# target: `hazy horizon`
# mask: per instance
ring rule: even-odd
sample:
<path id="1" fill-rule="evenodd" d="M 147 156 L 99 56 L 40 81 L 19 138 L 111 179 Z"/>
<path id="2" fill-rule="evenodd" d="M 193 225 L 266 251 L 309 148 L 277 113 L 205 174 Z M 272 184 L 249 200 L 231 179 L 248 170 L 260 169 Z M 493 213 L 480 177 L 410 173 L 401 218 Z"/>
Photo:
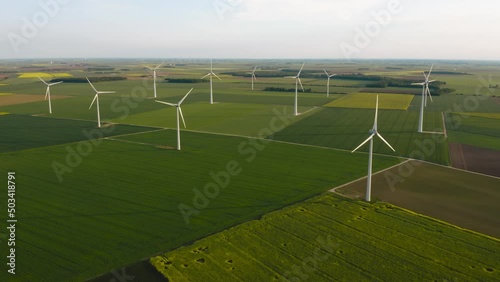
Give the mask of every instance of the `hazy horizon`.
<path id="1" fill-rule="evenodd" d="M 500 51 L 496 46 L 500 40 L 494 36 L 494 28 L 500 26 L 500 17 L 495 15 L 500 9 L 500 3 L 492 0 L 482 0 L 480 5 L 469 0 L 456 1 L 444 0 L 437 3 L 433 1 L 391 0 L 380 1 L 278 0 L 269 1 L 259 0 L 198 0 L 172 3 L 154 0 L 138 2 L 130 0 L 87 1 L 77 0 L 29 0 L 9 3 L 8 8 L 1 11 L 0 44 L 0 59 L 51 59 L 62 58 L 117 59 L 133 58 L 142 59 L 165 58 L 198 59 L 208 58 L 221 59 L 315 59 L 350 60 L 359 59 L 376 60 L 380 59 L 425 60 L 493 61 L 500 60 Z"/>

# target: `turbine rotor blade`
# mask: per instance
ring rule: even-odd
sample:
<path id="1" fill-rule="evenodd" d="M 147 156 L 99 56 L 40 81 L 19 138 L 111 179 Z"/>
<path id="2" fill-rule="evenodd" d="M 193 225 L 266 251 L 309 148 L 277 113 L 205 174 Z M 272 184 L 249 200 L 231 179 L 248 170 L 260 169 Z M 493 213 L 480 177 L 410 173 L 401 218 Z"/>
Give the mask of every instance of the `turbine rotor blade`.
<path id="1" fill-rule="evenodd" d="M 99 91 L 96 93 L 101 94 L 108 94 L 117 93 L 114 91 Z"/>
<path id="2" fill-rule="evenodd" d="M 63 81 L 58 81 L 60 82 L 50 83 L 52 84 L 48 84 L 46 85 L 51 86 L 63 83 Z"/>
<path id="3" fill-rule="evenodd" d="M 356 151 L 365 144 L 372 139 L 375 135 L 376 134 L 371 134 L 368 138 L 357 147 L 352 151 L 350 152 L 353 153 Z"/>
<path id="4" fill-rule="evenodd" d="M 302 71 L 305 64 L 305 62 L 304 62 L 299 72 L 298 73 L 297 77 L 299 77 Z"/>
<path id="5" fill-rule="evenodd" d="M 50 91 L 49 86 L 47 86 L 45 98 L 44 100 L 47 100 L 49 92 Z"/>
<path id="6" fill-rule="evenodd" d="M 425 82 L 421 82 L 423 83 L 413 83 L 410 85 L 417 85 L 421 86 L 425 85 Z"/>
<path id="7" fill-rule="evenodd" d="M 185 129 L 186 127 L 185 119 L 184 119 L 182 110 L 179 104 L 178 109 L 179 113 Z"/>
<path id="8" fill-rule="evenodd" d="M 391 150 L 395 152 L 395 149 L 381 136 L 383 135 L 380 135 L 377 131 L 376 135 L 388 146 Z"/>
<path id="9" fill-rule="evenodd" d="M 86 78 L 88 82 L 96 93 L 98 92 L 96 89 L 87 77 Z"/>
<path id="10" fill-rule="evenodd" d="M 429 88 L 427 84 L 426 92 L 429 97 L 431 101 L 432 103 L 433 101 L 432 96 Z"/>
<path id="11" fill-rule="evenodd" d="M 170 103 L 162 101 L 156 100 L 155 101 L 155 102 L 163 104 L 174 107 L 177 107 L 177 104 Z"/>
<path id="12" fill-rule="evenodd" d="M 155 71 L 163 65 L 164 63 L 163 62 L 155 68 L 154 69 Z"/>
<path id="13" fill-rule="evenodd" d="M 194 88 L 191 88 L 187 94 L 178 102 L 178 106 L 180 106 L 191 92 L 192 92 Z"/>
<path id="14" fill-rule="evenodd" d="M 96 95 L 94 96 L 94 100 L 93 98 L 91 105 L 90 103 L 89 109 L 92 107 L 98 96 L 97 92 Z"/>
<path id="15" fill-rule="evenodd" d="M 201 79 L 206 78 L 206 77 L 211 75 L 211 73 L 208 73 L 208 74 L 202 77 L 201 78 Z"/>
<path id="16" fill-rule="evenodd" d="M 433 66 L 434 66 L 432 63 L 430 70 L 428 74 L 428 76 L 429 78 L 432 72 L 433 68 Z"/>
<path id="17" fill-rule="evenodd" d="M 215 73 L 212 73 L 214 76 L 220 80 L 221 80 L 220 76 L 219 78 Z"/>
<path id="18" fill-rule="evenodd" d="M 374 124 L 373 128 L 376 130 L 377 130 L 378 118 L 378 96 L 377 94 L 376 101 L 376 110 L 375 115 Z"/>
<path id="19" fill-rule="evenodd" d="M 295 78 L 297 79 L 301 87 L 303 92 L 305 92 L 305 91 L 301 82 L 300 78 L 299 77 Z"/>
<path id="20" fill-rule="evenodd" d="M 330 76 L 326 70 L 324 70 L 325 73 L 329 78 Z"/>
<path id="21" fill-rule="evenodd" d="M 40 79 L 44 84 L 49 85 L 40 77 L 38 77 L 39 81 Z"/>

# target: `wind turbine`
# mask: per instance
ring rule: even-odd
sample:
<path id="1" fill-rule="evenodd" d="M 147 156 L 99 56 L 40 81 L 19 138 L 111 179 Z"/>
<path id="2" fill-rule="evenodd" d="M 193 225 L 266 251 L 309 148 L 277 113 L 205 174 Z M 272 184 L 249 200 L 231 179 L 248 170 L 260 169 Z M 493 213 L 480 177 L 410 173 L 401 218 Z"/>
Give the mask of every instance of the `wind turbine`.
<path id="1" fill-rule="evenodd" d="M 430 80 L 430 76 L 432 72 L 433 68 L 433 64 L 428 74 L 426 76 L 425 72 L 423 72 L 424 78 L 425 76 L 425 82 L 424 80 L 425 86 L 425 99 L 424 97 L 425 103 L 425 108 L 427 105 L 427 94 L 433 103 L 431 93 L 429 87 L 429 83 L 435 82 L 437 80 Z"/>
<path id="2" fill-rule="evenodd" d="M 185 128 L 186 128 L 186 126 L 181 107 L 181 105 L 190 93 L 192 92 L 193 88 L 191 88 L 191 90 L 176 104 L 174 104 L 166 102 L 156 100 L 155 102 L 161 103 L 167 105 L 178 108 L 177 109 L 177 150 L 181 151 L 180 132 L 180 124 L 179 117 L 181 118 Z"/>
<path id="3" fill-rule="evenodd" d="M 97 109 L 98 127 L 100 128 L 101 126 L 100 114 L 99 101 L 99 94 L 106 94 L 115 93 L 115 91 L 98 91 L 92 84 L 88 78 L 86 78 L 89 83 L 93 89 L 96 93 L 92 102 L 89 107 L 89 110 L 93 105 L 96 101 Z"/>
<path id="4" fill-rule="evenodd" d="M 305 64 L 304 62 L 301 68 L 296 76 L 289 76 L 284 78 L 294 78 L 296 83 L 295 94 L 294 113 L 295 116 L 298 116 L 298 85 L 300 84 L 301 87 L 303 92 L 305 92 L 300 79 L 300 75 Z"/>
<path id="5" fill-rule="evenodd" d="M 328 79 L 327 86 L 327 97 L 329 97 L 330 85 L 330 79 L 338 74 L 335 74 L 329 75 L 327 71 L 325 70 L 324 69 L 325 74 L 326 74 Z"/>
<path id="6" fill-rule="evenodd" d="M 253 71 L 252 74 L 251 79 L 252 77 L 252 90 L 254 90 L 254 80 L 256 80 L 255 71 L 256 73 L 257 66 L 256 66 Z"/>
<path id="7" fill-rule="evenodd" d="M 394 148 L 378 133 L 377 125 L 378 115 L 378 96 L 377 94 L 376 103 L 376 109 L 374 123 L 373 128 L 369 131 L 370 135 L 370 136 L 355 149 L 350 153 L 353 153 L 369 141 L 370 141 L 369 153 L 368 170 L 367 180 L 366 197 L 366 201 L 371 201 L 371 188 L 372 168 L 373 146 L 373 140 L 375 136 L 378 136 L 389 148 L 395 152 Z"/>
<path id="8" fill-rule="evenodd" d="M 210 63 L 211 63 L 210 72 L 201 78 L 202 79 L 208 76 L 210 76 L 210 104 L 213 104 L 213 76 L 217 77 L 220 81 L 221 80 L 213 71 L 213 67 L 212 60 L 211 58 Z"/>
<path id="9" fill-rule="evenodd" d="M 63 83 L 63 81 L 52 83 L 50 84 L 44 81 L 42 78 L 38 77 L 47 87 L 46 91 L 45 100 L 49 99 L 48 100 L 49 104 L 49 113 L 52 114 L 51 100 L 50 91 L 50 86 L 56 85 L 62 83 Z"/>
<path id="10" fill-rule="evenodd" d="M 154 87 L 154 97 L 156 100 L 157 96 L 156 83 L 157 75 L 156 71 L 165 63 L 161 63 L 161 64 L 154 68 L 152 68 L 147 66 L 145 67 L 152 71 L 153 71 Z"/>
<path id="11" fill-rule="evenodd" d="M 412 85 L 421 85 L 423 90 L 422 91 L 422 97 L 419 122 L 418 128 L 418 132 L 421 133 L 423 132 L 423 123 L 424 109 L 427 105 L 427 96 L 428 94 L 432 102 L 432 98 L 429 87 L 429 84 L 437 80 L 429 80 L 433 68 L 433 64 L 428 74 L 427 75 L 424 71 L 423 74 L 425 78 L 425 81 L 420 83 L 412 83 Z"/>

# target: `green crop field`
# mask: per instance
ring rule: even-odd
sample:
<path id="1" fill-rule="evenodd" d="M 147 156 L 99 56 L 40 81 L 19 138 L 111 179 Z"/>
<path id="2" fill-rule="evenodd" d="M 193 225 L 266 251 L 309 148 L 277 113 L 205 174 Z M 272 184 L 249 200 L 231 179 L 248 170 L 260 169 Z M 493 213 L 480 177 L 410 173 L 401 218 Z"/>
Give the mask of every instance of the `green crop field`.
<path id="1" fill-rule="evenodd" d="M 405 110 L 408 108 L 413 99 L 413 95 L 401 94 L 373 93 L 353 93 L 336 100 L 324 106 L 328 107 L 349 108 L 363 108 L 374 109 L 376 102 L 376 96 L 379 95 L 379 109 L 384 109 Z"/>
<path id="2" fill-rule="evenodd" d="M 323 108 L 311 116 L 291 125 L 274 135 L 273 139 L 297 143 L 352 150 L 368 137 L 368 131 L 373 127 L 374 110 L 349 109 L 337 108 Z M 394 153 L 378 139 L 374 144 L 374 152 L 423 159 L 429 161 L 445 164 L 449 164 L 449 157 L 448 148 L 443 135 L 437 134 L 417 134 L 418 112 L 411 111 L 379 110 L 379 117 L 378 130 L 391 145 L 395 148 L 396 152 Z M 438 130 L 443 127 L 441 114 L 431 112 L 426 115 L 423 126 L 430 131 Z M 367 151 L 367 145 L 360 151 Z"/>
<path id="3" fill-rule="evenodd" d="M 463 113 L 456 113 L 460 115 L 465 115 L 479 117 L 494 119 L 500 119 L 500 113 L 490 113 L 476 112 L 472 112 L 468 113 L 467 112 Z"/>
<path id="4" fill-rule="evenodd" d="M 496 281 L 500 278 L 500 241 L 470 232 L 408 212 L 390 204 L 381 203 L 371 204 L 350 200 L 334 195 L 323 195 L 267 215 L 261 219 L 238 226 L 198 241 L 191 245 L 151 258 L 151 262 L 170 281 L 299 281 L 303 280 L 318 281 L 334 281 L 338 280 L 361 281 Z"/>
<path id="5" fill-rule="evenodd" d="M 446 125 L 450 143 L 454 142 L 492 149 L 500 150 L 500 144 L 498 141 L 500 137 L 500 124 L 497 119 L 491 117 L 488 115 L 497 115 L 497 113 L 484 113 L 485 116 L 475 114 L 471 115 L 465 114 L 451 113 L 446 115 Z"/>
<path id="6" fill-rule="evenodd" d="M 15 171 L 17 176 L 18 258 L 17 281 L 80 281 L 90 279 L 106 282 L 117 278 L 107 271 L 144 265 L 148 274 L 157 275 L 147 259 L 156 254 L 174 251 L 152 260 L 173 279 L 214 280 L 242 280 L 252 271 L 254 280 L 307 279 L 311 281 L 332 280 L 400 280 L 407 273 L 417 281 L 428 280 L 446 281 L 498 280 L 498 241 L 422 217 L 384 203 L 364 203 L 335 196 L 325 195 L 308 200 L 342 184 L 357 180 L 366 175 L 367 145 L 354 154 L 349 152 L 366 139 L 373 124 L 375 100 L 378 91 L 380 104 L 378 130 L 396 150 L 395 154 L 376 138 L 374 145 L 374 170 L 378 171 L 397 164 L 404 158 L 415 158 L 446 165 L 450 163 L 448 141 L 500 150 L 499 97 L 494 97 L 496 88 L 484 86 L 484 78 L 498 79 L 500 70 L 495 66 L 441 62 L 432 76 L 455 90 L 434 97 L 424 110 L 424 133 L 416 133 L 422 96 L 396 93 L 418 93 L 419 88 L 397 87 L 371 88 L 372 81 L 361 76 L 342 78 L 341 74 L 364 74 L 420 81 L 429 63 L 389 61 L 385 67 L 378 61 L 351 61 L 307 60 L 301 79 L 307 92 L 298 94 L 298 116 L 293 115 L 295 81 L 283 77 L 297 74 L 303 61 L 261 60 L 215 60 L 213 69 L 222 79 L 213 82 L 215 104 L 209 105 L 209 82 L 198 80 L 209 71 L 209 60 L 172 60 L 158 70 L 158 100 L 176 104 L 190 89 L 195 88 L 182 106 L 187 128 L 181 128 L 182 151 L 176 151 L 176 109 L 154 102 L 152 73 L 143 66 L 158 66 L 157 60 L 87 60 L 83 66 L 73 62 L 54 65 L 36 59 L 27 61 L 10 61 L 0 65 L 1 90 L 9 96 L 0 96 L 0 127 L 2 131 L 0 172 Z M 52 116 L 44 99 L 46 86 L 35 77 L 40 74 L 47 80 L 64 76 L 84 78 L 120 77 L 128 80 L 94 82 L 97 90 L 117 92 L 98 96 L 104 128 L 98 130 L 96 107 L 88 108 L 95 94 L 89 84 L 67 82 L 51 87 Z M 446 182 L 442 185 L 470 188 L 485 181 L 458 177 L 456 182 Z M 330 97 L 326 97 L 326 78 L 323 69 L 340 74 L 330 81 Z M 489 206 L 499 199 L 491 192 L 487 207 L 477 213 L 497 214 Z M 248 75 L 255 65 L 259 65 L 254 91 Z M 447 177 L 435 170 L 428 174 L 428 181 Z M 458 202 L 472 199 L 469 193 L 455 193 Z M 419 197 L 433 197 L 431 189 L 419 189 Z M 5 237 L 0 234 L 0 250 L 6 251 Z M 473 221 L 478 218 L 471 211 L 464 220 Z M 458 69 L 456 74 L 445 71 L 453 66 Z M 207 250 L 204 242 L 215 242 Z M 326 259 L 313 262 L 310 256 Z M 0 214 L 0 220 L 5 221 L 7 214 Z"/>
<path id="7" fill-rule="evenodd" d="M 356 179 L 365 174 L 366 158 L 362 155 L 353 155 L 340 151 L 261 141 L 254 143 L 249 139 L 187 132 L 182 132 L 183 151 L 157 149 L 156 145 L 175 145 L 176 131 L 164 130 L 158 132 L 116 137 L 111 140 L 96 140 L 91 149 L 81 146 L 80 142 L 1 154 L 0 172 L 15 171 L 18 185 L 17 204 L 18 234 L 19 246 L 17 255 L 21 264 L 16 277 L 17 281 L 40 281 L 85 280 L 119 266 L 124 266 L 163 250 L 173 249 L 194 240 L 326 191 L 330 188 Z M 238 163 L 238 175 L 233 175 L 217 197 L 207 199 L 210 203 L 192 202 L 196 194 L 193 189 L 203 190 L 208 183 L 218 183 L 209 174 L 224 174 L 229 164 Z M 187 224 L 178 206 L 182 203 L 199 208 Z M 376 157 L 375 170 L 395 164 L 397 160 L 393 158 Z M 61 183 L 54 169 L 55 161 L 70 170 L 63 170 Z M 1 249 L 4 254 L 7 244 L 1 238 Z M 5 221 L 6 214 L 0 214 L 0 220 Z"/>
<path id="8" fill-rule="evenodd" d="M 128 134 L 151 130 L 151 128 L 140 127 L 127 125 L 118 125 L 106 128 L 98 129 L 94 122 L 75 120 L 71 120 L 52 118 L 25 116 L 26 115 L 0 115 L 0 126 L 3 136 L 0 141 L 0 152 L 18 151 L 40 147 L 56 145 L 118 135 Z"/>

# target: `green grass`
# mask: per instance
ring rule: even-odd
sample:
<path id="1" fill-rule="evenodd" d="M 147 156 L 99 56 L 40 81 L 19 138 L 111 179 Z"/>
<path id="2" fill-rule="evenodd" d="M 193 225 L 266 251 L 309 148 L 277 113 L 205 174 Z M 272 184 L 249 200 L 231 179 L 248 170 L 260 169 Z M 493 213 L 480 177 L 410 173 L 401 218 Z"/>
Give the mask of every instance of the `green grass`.
<path id="1" fill-rule="evenodd" d="M 500 124 L 497 119 L 486 117 L 482 117 L 474 115 L 452 113 L 446 115 L 447 132 L 448 132 L 450 142 L 466 144 L 486 148 L 500 150 Z M 492 115 L 490 113 L 485 115 Z"/>
<path id="2" fill-rule="evenodd" d="M 63 183 L 59 182 L 52 167 L 53 162 L 66 163 L 69 147 L 77 151 L 79 143 L 75 143 L 2 154 L 0 172 L 15 171 L 17 178 L 17 236 L 19 243 L 17 254 L 19 271 L 13 281 L 52 281 L 85 280 L 115 268 L 130 264 L 159 252 L 176 248 L 184 244 L 318 194 L 338 185 L 357 179 L 365 174 L 366 156 L 330 150 L 271 142 L 252 149 L 248 139 L 207 134 L 182 132 L 183 151 L 157 149 L 155 145 L 175 145 L 176 133 L 172 130 L 120 137 L 121 141 L 105 140 L 95 146 L 90 154 L 81 156 L 81 164 L 64 174 Z M 225 170 L 230 161 L 238 162 L 242 170 L 239 175 L 232 177 L 229 184 L 198 214 L 192 216 L 188 226 L 178 208 L 179 204 L 193 205 L 194 188 L 203 189 L 207 183 L 214 182 L 209 174 Z M 375 171 L 397 163 L 394 158 L 375 157 Z M 2 253 L 6 253 L 6 243 L 3 238 L 0 243 Z M 127 142 L 149 143 L 154 145 L 145 145 Z M 6 214 L 1 214 L 0 220 L 5 220 Z"/>
<path id="3" fill-rule="evenodd" d="M 330 107 L 347 108 L 361 108 L 374 109 L 376 104 L 376 96 L 379 95 L 379 109 L 385 109 L 406 110 L 409 106 L 413 99 L 413 95 L 401 94 L 373 93 L 354 93 L 345 96 L 330 103 L 324 106 Z"/>
<path id="4" fill-rule="evenodd" d="M 465 115 L 479 117 L 493 119 L 500 119 L 500 113 L 489 113 L 475 112 L 471 112 L 469 113 L 466 112 L 462 113 L 456 113 L 460 115 Z"/>
<path id="5" fill-rule="evenodd" d="M 484 148 L 496 150 L 500 150 L 500 145 L 499 138 L 497 137 L 488 136 L 471 133 L 460 131 L 456 131 L 448 130 L 448 141 L 451 142 L 463 144 Z"/>
<path id="6" fill-rule="evenodd" d="M 87 121 L 71 120 L 43 117 L 37 117 L 22 115 L 0 115 L 0 126 L 3 136 L 0 141 L 0 152 L 18 151 L 40 147 L 57 145 L 62 144 L 117 135 L 127 134 L 151 130 L 151 128 L 140 127 L 127 125 L 117 125 L 110 127 L 99 129 L 96 123 Z"/>
<path id="7" fill-rule="evenodd" d="M 19 254 L 19 280 L 83 280 L 113 269 L 120 268 L 161 251 L 167 251 L 235 225 L 261 216 L 365 175 L 367 155 L 302 146 L 274 143 L 266 144 L 263 150 L 238 152 L 238 148 L 246 139 L 182 131 L 183 151 L 161 150 L 155 146 L 176 146 L 175 131 L 169 130 L 103 141 L 75 167 L 59 182 L 52 168 L 53 162 L 67 163 L 68 147 L 78 151 L 83 129 L 94 129 L 96 124 L 96 108 L 88 109 L 94 93 L 88 84 L 64 83 L 50 89 L 53 96 L 72 96 L 52 101 L 55 118 L 85 120 L 77 121 L 26 117 L 2 123 L 8 134 L 3 148 L 11 153 L 2 153 L 1 171 L 15 170 L 18 176 Z M 255 91 L 250 91 L 250 79 L 222 75 L 223 81 L 214 82 L 215 105 L 209 105 L 209 83 L 189 84 L 163 83 L 164 78 L 198 78 L 207 72 L 208 61 L 178 67 L 161 69 L 158 91 L 159 99 L 175 103 L 192 87 L 196 88 L 183 106 L 188 129 L 251 136 L 265 136 L 273 118 L 288 119 L 289 127 L 267 138 L 319 146 L 351 150 L 367 137 L 373 121 L 374 100 L 365 106 L 370 109 L 319 108 L 298 117 L 292 117 L 293 93 L 267 92 L 262 90 L 268 86 L 294 88 L 293 80 L 281 78 L 258 78 Z M 175 128 L 175 110 L 150 100 L 136 101 L 133 96 L 144 90 L 147 97 L 153 97 L 152 78 L 134 80 L 94 83 L 100 91 L 112 90 L 118 93 L 100 96 L 102 118 L 117 122 L 159 127 Z M 438 135 L 416 133 L 420 96 L 415 96 L 407 111 L 380 110 L 379 131 L 397 150 L 396 155 L 412 156 L 412 152 L 426 150 L 417 145 Z M 424 129 L 432 132 L 442 127 L 441 112 L 500 113 L 499 98 L 446 95 L 435 97 L 426 109 Z M 223 170 L 230 160 L 238 161 L 243 170 L 187 227 L 178 209 L 178 204 L 192 201 L 194 188 L 202 189 L 210 180 L 209 172 Z M 465 121 L 462 131 L 449 130 L 449 141 L 467 138 L 467 142 L 498 147 L 496 126 L 486 124 L 481 120 L 472 119 Z M 477 75 L 493 74 L 493 81 L 497 81 L 498 68 L 468 65 L 458 71 L 472 72 L 475 76 L 434 76 L 459 92 L 471 95 L 479 82 Z M 326 98 L 326 78 L 304 78 L 304 87 L 318 93 L 299 93 L 299 112 L 304 112 L 346 96 L 336 95 Z M 371 261 L 363 261 L 365 247 L 370 253 L 374 244 L 365 238 L 349 259 L 327 264 L 335 271 L 351 270 L 354 278 L 373 280 L 360 266 Z M 45 95 L 45 86 L 36 78 L 20 79 L 14 74 L 8 74 L 9 78 L 2 81 L 2 93 Z M 340 230 L 344 236 L 361 238 L 377 227 L 373 225 L 345 227 L 358 219 L 339 216 L 339 220 L 331 219 L 335 230 L 324 230 L 333 235 Z M 0 111 L 18 115 L 47 114 L 46 101 L 0 107 Z M 116 75 L 149 74 L 137 61 L 121 62 L 100 60 L 98 64 L 116 67 Z M 336 73 L 359 72 L 359 68 L 368 68 L 372 72 L 384 72 L 379 63 L 355 62 L 335 64 Z M 332 79 L 331 92 L 354 93 L 365 87 L 366 82 Z M 449 163 L 447 144 L 437 144 L 435 149 L 423 157 L 427 160 L 445 164 Z M 253 69 L 253 63 L 228 60 L 216 63 L 215 72 L 239 69 Z M 436 272 L 449 273 L 447 269 L 435 265 L 445 260 L 431 252 L 434 271 L 418 280 L 432 280 Z M 376 170 L 395 164 L 395 159 L 376 156 L 374 162 Z M 332 67 L 331 62 L 307 63 L 307 69 L 315 69 L 319 74 Z M 391 74 L 406 76 L 429 67 L 417 64 Z M 64 70 L 76 77 L 101 76 L 88 70 Z M 144 130 L 139 127 L 117 126 L 117 133 L 124 134 Z M 297 68 L 297 63 L 265 62 L 277 68 Z M 410 225 L 407 234 L 426 232 L 426 225 Z M 383 154 L 392 154 L 378 139 L 375 143 L 375 152 Z M 281 263 L 273 252 L 266 252 L 266 264 Z M 237 242 L 250 246 L 255 238 L 249 233 Z M 275 232 L 277 239 L 297 240 L 292 234 Z M 458 275 L 440 280 L 467 280 Z M 396 237 L 397 244 L 405 244 L 406 237 Z M 254 151 L 258 155 L 254 161 L 246 162 Z M 9 63 L 1 70 L 24 64 Z M 439 252 L 447 254 L 455 248 L 447 247 Z M 400 245 L 398 250 L 405 255 L 406 245 Z M 458 245 L 461 252 L 469 250 L 468 246 Z M 284 223 L 283 228 L 295 228 L 294 224 Z M 417 239 L 408 248 L 422 245 Z M 299 249 L 295 262 L 302 263 Z M 318 236 L 318 229 L 312 229 L 310 235 Z M 379 96 L 382 108 L 386 94 Z M 282 109 L 280 115 L 273 112 L 275 108 Z M 377 215 L 384 209 L 380 208 L 373 213 Z M 439 68 L 450 67 L 443 62 Z M 348 206 L 362 203 L 346 202 Z M 310 243 L 298 240 L 304 246 Z M 408 217 L 404 222 L 416 220 Z M 158 65 L 151 61 L 146 65 Z"/>
<path id="8" fill-rule="evenodd" d="M 198 241 L 191 245 L 151 258 L 151 262 L 170 281 L 278 281 L 289 280 L 332 281 L 336 280 L 365 281 L 496 281 L 500 278 L 500 241 L 465 231 L 443 223 L 405 211 L 389 204 L 382 203 L 370 204 L 350 200 L 334 195 L 323 195 L 267 215 L 259 220 L 246 223 Z"/>
<path id="9" fill-rule="evenodd" d="M 207 103 L 194 103 L 187 104 L 182 107 L 188 131 L 192 130 L 249 136 L 253 136 L 268 137 L 268 133 L 260 134 L 263 129 L 270 128 L 273 120 L 277 119 L 277 125 L 281 127 L 283 123 L 282 120 L 289 124 L 299 121 L 308 115 L 293 117 L 293 108 L 290 106 L 285 106 L 254 104 L 218 103 L 211 105 Z M 161 106 L 159 110 L 151 111 L 132 115 L 122 120 L 117 119 L 116 121 L 133 124 L 172 128 L 176 128 L 176 108 L 165 106 Z M 304 112 L 313 109 L 310 107 L 299 107 L 299 110 Z"/>
<path id="10" fill-rule="evenodd" d="M 349 109 L 337 108 L 323 108 L 312 115 L 294 124 L 275 134 L 273 139 L 297 143 L 352 150 L 369 136 L 368 131 L 373 127 L 374 110 Z M 449 164 L 449 156 L 447 144 L 443 140 L 442 135 L 417 133 L 418 113 L 413 111 L 379 110 L 379 117 L 378 130 L 395 149 L 395 154 L 381 141 L 376 139 L 374 145 L 374 152 L 415 158 L 421 155 L 414 152 L 422 152 L 425 160 L 445 164 Z M 439 130 L 442 126 L 441 114 L 431 112 L 426 114 L 424 121 L 424 130 L 429 131 Z M 433 144 L 430 150 L 422 144 Z M 360 151 L 368 151 L 368 146 L 364 146 Z"/>
<path id="11" fill-rule="evenodd" d="M 496 97 L 480 96 L 454 95 L 445 95 L 441 96 L 437 96 L 433 97 L 433 102 L 428 101 L 428 105 L 425 109 L 426 113 L 429 112 L 472 112 L 495 113 L 500 113 L 500 98 Z M 421 101 L 420 96 L 416 96 L 409 109 L 417 111 L 420 109 L 420 103 Z"/>

